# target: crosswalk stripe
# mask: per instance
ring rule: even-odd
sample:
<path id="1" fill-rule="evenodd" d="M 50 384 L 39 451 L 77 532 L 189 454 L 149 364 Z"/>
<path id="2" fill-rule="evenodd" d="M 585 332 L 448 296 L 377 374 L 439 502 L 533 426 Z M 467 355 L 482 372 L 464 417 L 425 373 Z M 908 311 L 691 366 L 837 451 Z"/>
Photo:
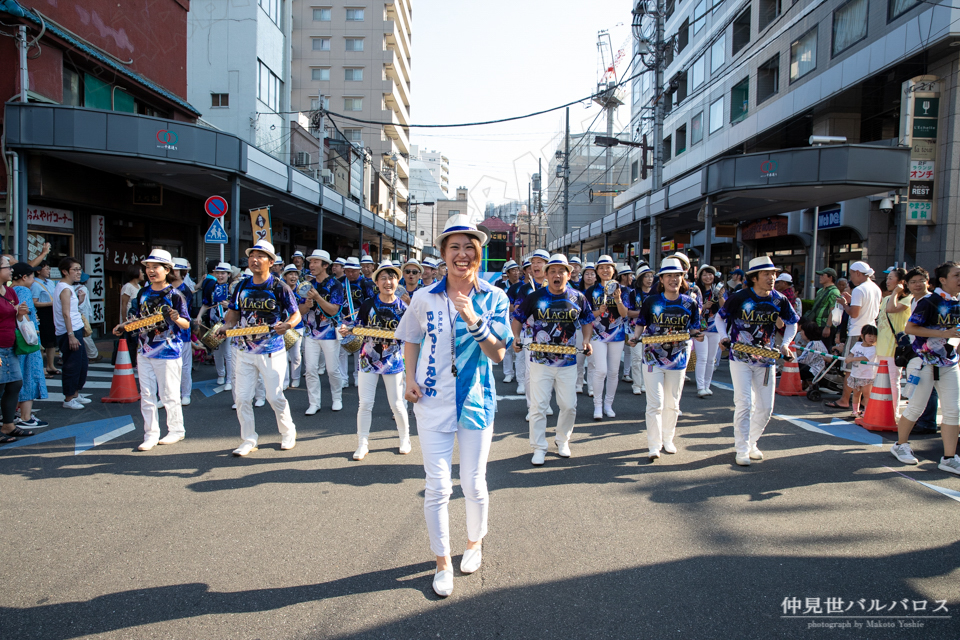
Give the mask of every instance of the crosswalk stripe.
<path id="1" fill-rule="evenodd" d="M 84 389 L 111 389 L 111 382 L 105 381 L 93 381 L 89 380 L 84 384 Z M 62 380 L 56 378 L 46 379 L 46 387 L 62 387 Z"/>

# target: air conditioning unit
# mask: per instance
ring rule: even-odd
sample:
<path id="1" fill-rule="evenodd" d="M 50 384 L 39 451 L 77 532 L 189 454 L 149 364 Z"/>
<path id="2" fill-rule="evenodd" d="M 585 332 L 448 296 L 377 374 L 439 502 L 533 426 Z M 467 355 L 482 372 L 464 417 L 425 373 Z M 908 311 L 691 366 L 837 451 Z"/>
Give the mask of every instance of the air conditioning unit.
<path id="1" fill-rule="evenodd" d="M 322 183 L 325 184 L 333 184 L 334 180 L 333 172 L 329 169 L 323 169 L 321 173 Z"/>
<path id="2" fill-rule="evenodd" d="M 308 152 L 304 152 L 300 151 L 302 152 L 297 152 L 295 157 L 294 166 L 309 166 L 311 163 L 311 154 Z"/>

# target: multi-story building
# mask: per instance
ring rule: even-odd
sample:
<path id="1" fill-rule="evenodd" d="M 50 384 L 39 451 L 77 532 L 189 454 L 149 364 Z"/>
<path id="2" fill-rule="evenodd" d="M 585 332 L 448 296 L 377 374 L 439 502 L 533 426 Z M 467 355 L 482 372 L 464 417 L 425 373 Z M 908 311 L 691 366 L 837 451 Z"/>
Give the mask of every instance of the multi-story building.
<path id="1" fill-rule="evenodd" d="M 436 151 L 421 151 L 414 143 L 411 147 L 410 160 L 410 172 L 409 189 L 411 201 L 425 202 L 443 199 L 449 199 L 449 159 L 441 153 Z"/>
<path id="2" fill-rule="evenodd" d="M 315 111 L 322 97 L 325 108 L 333 113 L 328 117 L 347 139 L 369 149 L 374 170 L 390 178 L 386 183 L 395 194 L 398 208 L 405 211 L 410 189 L 409 136 L 410 113 L 412 13 L 409 0 L 389 0 L 384 2 L 360 4 L 338 0 L 319 0 L 313 3 L 296 2 L 293 9 L 292 104 L 295 111 Z M 374 125 L 352 121 L 335 114 L 382 124 Z M 399 220 L 404 218 L 384 210 L 381 215 Z"/>
<path id="3" fill-rule="evenodd" d="M 652 70 L 632 83 L 635 138 L 645 133 L 653 142 L 652 108 L 659 96 L 664 105 L 662 188 L 641 177 L 639 152 L 631 159 L 631 188 L 616 199 L 616 213 L 610 219 L 570 233 L 557 243 L 559 247 L 583 242 L 594 251 L 621 240 L 649 246 L 655 255 L 665 243 L 682 243 L 702 258 L 727 269 L 763 252 L 810 285 L 814 269 L 830 266 L 844 272 L 852 261 L 863 258 L 881 269 L 897 260 L 929 267 L 958 251 L 960 241 L 953 215 L 959 197 L 952 187 L 960 162 L 956 157 L 952 115 L 958 91 L 954 70 L 960 60 L 960 9 L 933 1 L 801 0 L 791 4 L 775 0 L 666 0 L 665 34 L 674 45 L 668 52 L 663 93 L 658 93 Z M 839 138 L 839 146 L 810 147 L 813 135 Z M 635 53 L 645 51 L 650 43 L 638 40 Z"/>

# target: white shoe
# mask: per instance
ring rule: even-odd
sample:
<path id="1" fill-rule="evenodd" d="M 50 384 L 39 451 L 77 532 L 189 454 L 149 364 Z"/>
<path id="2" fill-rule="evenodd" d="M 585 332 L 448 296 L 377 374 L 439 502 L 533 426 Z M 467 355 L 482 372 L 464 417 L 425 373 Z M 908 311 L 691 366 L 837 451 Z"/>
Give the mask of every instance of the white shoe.
<path id="1" fill-rule="evenodd" d="M 569 443 L 562 443 L 564 444 L 557 443 L 558 449 L 558 456 L 565 458 L 570 458 L 572 454 L 570 448 Z"/>
<path id="2" fill-rule="evenodd" d="M 314 415 L 318 412 L 319 408 L 319 407 L 316 406 L 311 404 L 311 406 L 310 404 L 305 412 L 305 415 L 310 416 Z"/>
<path id="3" fill-rule="evenodd" d="M 338 400 L 334 400 L 332 403 L 331 410 L 335 412 L 337 411 L 341 411 L 343 407 L 342 402 L 343 401 Z"/>
<path id="4" fill-rule="evenodd" d="M 960 475 L 960 456 L 955 455 L 950 458 L 942 458 L 938 466 L 938 469 L 957 475 Z"/>
<path id="5" fill-rule="evenodd" d="M 540 466 L 544 464 L 546 452 L 538 449 L 534 451 L 531 460 L 531 464 L 535 466 Z"/>
<path id="6" fill-rule="evenodd" d="M 217 381 L 217 385 L 223 385 L 225 382 L 225 376 L 218 376 Z"/>
<path id="7" fill-rule="evenodd" d="M 763 454 L 758 448 L 755 444 L 751 446 L 748 455 L 751 460 L 763 460 L 764 458 Z"/>
<path id="8" fill-rule="evenodd" d="M 673 454 L 677 453 L 677 448 L 673 442 L 667 442 L 669 443 L 664 443 L 663 448 L 664 451 L 669 454 Z"/>
<path id="9" fill-rule="evenodd" d="M 595 406 L 594 410 L 593 419 L 598 421 L 603 419 L 603 412 L 601 407 Z"/>
<path id="10" fill-rule="evenodd" d="M 525 395 L 525 388 L 523 384 L 519 384 L 517 388 L 517 395 Z"/>
<path id="11" fill-rule="evenodd" d="M 707 396 L 712 396 L 713 394 L 713 393 L 712 389 L 708 388 L 704 389 L 704 390 Z"/>
<path id="12" fill-rule="evenodd" d="M 235 403 L 233 403 L 231 407 L 232 410 L 236 410 L 237 408 L 237 404 Z"/>
<path id="13" fill-rule="evenodd" d="M 168 433 L 168 435 L 158 441 L 159 444 L 164 445 L 169 445 L 174 444 L 184 439 L 184 434 L 172 434 Z"/>
<path id="14" fill-rule="evenodd" d="M 687 382 L 691 382 L 691 380 L 689 376 L 688 375 L 684 375 L 684 381 Z"/>
<path id="15" fill-rule="evenodd" d="M 624 375 L 621 379 L 621 381 L 625 382 L 632 383 L 633 381 L 632 377 L 628 375 Z"/>
<path id="16" fill-rule="evenodd" d="M 583 393 L 583 386 L 585 386 L 581 384 L 576 386 L 576 394 L 580 395 L 581 394 Z"/>
<path id="17" fill-rule="evenodd" d="M 605 416 L 610 418 L 614 418 L 617 416 L 616 415 L 612 408 L 612 405 L 604 405 L 603 409 Z"/>
<path id="18" fill-rule="evenodd" d="M 735 460 L 736 464 L 742 466 L 751 466 L 751 459 L 749 453 L 742 454 L 737 452 Z"/>
<path id="19" fill-rule="evenodd" d="M 145 441 L 137 447 L 139 451 L 148 451 L 154 448 L 159 442 L 151 439 L 150 441 Z"/>
<path id="20" fill-rule="evenodd" d="M 504 378 L 503 383 L 508 384 L 514 381 L 514 379 L 513 375 L 507 374 Z"/>
<path id="21" fill-rule="evenodd" d="M 263 407 L 266 403 L 265 399 L 256 399 L 254 403 L 255 408 L 256 407 Z"/>
<path id="22" fill-rule="evenodd" d="M 71 399 L 73 400 L 63 402 L 63 408 L 74 410 L 81 410 L 85 408 L 83 404 L 79 402 L 77 398 Z"/>
<path id="23" fill-rule="evenodd" d="M 291 382 L 290 386 L 294 388 L 299 388 L 300 386 L 300 379 L 295 379 Z"/>
<path id="24" fill-rule="evenodd" d="M 436 594 L 441 597 L 447 597 L 451 595 L 453 591 L 453 569 L 448 569 L 443 571 L 437 571 L 433 581 L 433 589 Z"/>
<path id="25" fill-rule="evenodd" d="M 914 455 L 910 446 L 907 442 L 902 444 L 894 444 L 889 451 L 901 462 L 905 464 L 917 465 L 919 461 Z"/>
<path id="26" fill-rule="evenodd" d="M 410 439 L 405 439 L 407 440 L 402 440 L 399 449 L 399 453 L 403 455 L 409 454 L 412 450 L 412 445 Z"/>
<path id="27" fill-rule="evenodd" d="M 296 435 L 294 434 L 293 436 L 288 438 L 287 436 L 283 437 L 281 442 L 280 449 L 283 450 L 288 450 L 293 449 L 296 445 Z"/>
<path id="28" fill-rule="evenodd" d="M 257 451 L 258 447 L 248 442 L 244 442 L 243 444 L 232 452 L 233 456 L 242 457 L 246 456 L 253 451 Z"/>
<path id="29" fill-rule="evenodd" d="M 659 450 L 649 450 L 648 453 L 648 458 L 652 460 L 654 459 L 658 459 L 661 457 L 660 452 Z"/>
<path id="30" fill-rule="evenodd" d="M 480 568 L 482 560 L 482 549 L 466 549 L 463 555 L 460 566 L 461 573 L 466 574 L 471 574 L 475 572 Z"/>
<path id="31" fill-rule="evenodd" d="M 181 404 L 182 406 L 186 406 L 191 404 L 191 398 L 188 396 L 183 396 L 181 400 Z"/>
<path id="32" fill-rule="evenodd" d="M 588 385 L 588 395 L 589 397 L 593 397 L 594 395 L 594 391 L 592 386 Z"/>
<path id="33" fill-rule="evenodd" d="M 78 394 L 78 395 L 75 399 L 80 403 L 84 405 L 89 404 L 93 401 L 86 395 L 84 394 Z"/>
<path id="34" fill-rule="evenodd" d="M 326 370 L 325 367 L 320 367 L 318 370 L 318 375 L 321 376 L 326 374 Z"/>
<path id="35" fill-rule="evenodd" d="M 552 416 L 554 415 L 554 411 L 551 406 L 548 406 L 548 407 L 545 414 L 547 416 Z"/>
<path id="36" fill-rule="evenodd" d="M 358 461 L 362 460 L 368 453 L 369 451 L 368 445 L 365 443 L 360 445 L 353 455 L 353 460 Z"/>
<path id="37" fill-rule="evenodd" d="M 641 388 L 637 387 L 633 387 L 632 391 L 634 395 L 642 395 L 643 392 Z"/>
<path id="38" fill-rule="evenodd" d="M 530 412 L 528 412 L 525 417 L 525 421 L 528 422 L 531 420 L 531 416 Z"/>
<path id="39" fill-rule="evenodd" d="M 224 386 L 224 391 L 232 391 L 232 385 L 230 382 L 226 382 Z"/>
<path id="40" fill-rule="evenodd" d="M 698 389 L 697 394 L 698 398 L 702 398 L 706 397 L 710 394 L 704 389 Z"/>

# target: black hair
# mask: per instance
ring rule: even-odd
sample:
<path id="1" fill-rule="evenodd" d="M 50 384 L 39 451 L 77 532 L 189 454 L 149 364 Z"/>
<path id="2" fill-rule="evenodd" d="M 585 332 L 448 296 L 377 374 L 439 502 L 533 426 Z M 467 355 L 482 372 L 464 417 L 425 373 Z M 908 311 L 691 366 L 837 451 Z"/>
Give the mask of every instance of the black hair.
<path id="1" fill-rule="evenodd" d="M 929 273 L 922 267 L 917 266 L 909 270 L 906 274 L 904 278 L 905 281 L 908 282 L 918 275 L 923 277 L 927 281 L 929 281 Z"/>
<path id="2" fill-rule="evenodd" d="M 702 280 L 702 276 L 705 272 L 703 269 L 698 269 L 696 280 L 696 285 L 699 287 L 701 291 L 706 291 L 709 287 L 703 284 Z M 716 283 L 719 277 L 715 271 L 707 270 L 706 272 L 713 274 L 714 278 L 714 282 Z"/>
<path id="3" fill-rule="evenodd" d="M 861 337 L 865 335 L 871 335 L 878 336 L 878 330 L 876 326 L 869 324 L 862 326 L 860 332 Z"/>
<path id="4" fill-rule="evenodd" d="M 129 282 L 131 280 L 136 279 L 140 279 L 143 273 L 143 269 L 141 265 L 130 265 L 127 269 L 125 275 L 125 281 Z"/>
<path id="5" fill-rule="evenodd" d="M 935 270 L 935 284 L 939 286 L 942 285 L 941 279 L 947 277 L 952 269 L 952 268 L 960 266 L 956 261 L 946 261 L 938 266 Z"/>
<path id="6" fill-rule="evenodd" d="M 212 274 L 219 262 L 217 259 L 208 259 L 206 262 L 206 273 Z"/>
<path id="7" fill-rule="evenodd" d="M 801 326 L 801 330 L 805 337 L 810 341 L 820 340 L 822 336 L 822 330 L 814 321 L 807 321 Z"/>
<path id="8" fill-rule="evenodd" d="M 60 273 L 68 272 L 74 264 L 80 265 L 80 262 L 76 258 L 72 257 L 65 257 L 59 262 L 58 269 L 62 272 Z"/>

